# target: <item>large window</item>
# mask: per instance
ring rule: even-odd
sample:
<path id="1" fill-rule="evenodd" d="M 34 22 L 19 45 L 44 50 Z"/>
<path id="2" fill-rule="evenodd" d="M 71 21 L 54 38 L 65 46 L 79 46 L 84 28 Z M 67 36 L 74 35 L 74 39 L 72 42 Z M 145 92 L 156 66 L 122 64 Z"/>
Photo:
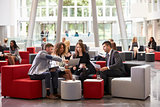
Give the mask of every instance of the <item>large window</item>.
<path id="1" fill-rule="evenodd" d="M 87 35 L 89 31 L 93 36 L 93 26 L 91 0 L 63 0 L 63 7 L 62 12 L 63 10 L 62 17 L 62 24 L 63 24 L 61 28 L 62 34 L 63 35 L 66 30 L 68 31 L 70 35 L 74 35 L 76 31 L 77 32 L 81 35 Z M 98 21 L 99 22 L 98 26 L 99 38 L 101 41 L 109 39 L 113 37 L 116 37 L 116 39 L 120 39 L 120 33 L 118 33 L 117 32 L 117 30 L 112 30 L 114 29 L 118 29 L 119 27 L 116 21 L 117 21 L 117 13 L 116 9 L 115 0 L 96 0 Z M 59 0 L 39 0 L 38 2 L 36 22 L 34 32 L 34 36 L 39 38 L 40 39 L 39 35 L 42 29 L 46 30 L 47 29 L 48 29 L 51 35 L 55 35 L 57 18 L 58 6 L 58 4 Z M 27 35 L 28 31 L 28 28 L 29 18 L 31 10 L 32 0 L 20 0 L 18 8 L 19 9 L 19 13 L 18 24 L 17 24 L 20 30 L 21 34 Z M 131 35 L 131 24 L 127 23 L 126 28 L 129 38 Z M 122 5 L 125 10 L 124 15 L 128 12 L 126 6 L 127 5 L 128 7 L 126 0 L 122 0 Z M 111 23 L 115 23 L 114 22 L 116 23 L 113 27 Z M 114 33 L 112 32 L 116 32 L 116 33 Z"/>
<path id="2" fill-rule="evenodd" d="M 99 40 L 106 40 L 111 38 L 112 37 L 111 32 L 111 24 L 109 23 L 99 23 L 98 26 L 99 36 Z"/>

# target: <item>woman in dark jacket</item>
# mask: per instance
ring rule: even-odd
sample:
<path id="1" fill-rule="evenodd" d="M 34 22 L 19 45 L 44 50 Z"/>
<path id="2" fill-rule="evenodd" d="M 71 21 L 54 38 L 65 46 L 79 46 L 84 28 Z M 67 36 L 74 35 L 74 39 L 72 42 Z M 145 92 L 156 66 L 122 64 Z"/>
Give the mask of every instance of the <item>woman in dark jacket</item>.
<path id="1" fill-rule="evenodd" d="M 73 73 L 80 76 L 80 80 L 83 82 L 86 78 L 87 79 L 89 74 L 95 74 L 96 72 L 95 68 L 94 67 L 90 62 L 90 58 L 88 53 L 86 53 L 84 46 L 82 43 L 77 43 L 75 49 L 75 53 L 73 57 L 74 58 L 80 58 L 79 64 L 78 65 L 73 67 L 72 72 L 75 72 Z"/>
<path id="2" fill-rule="evenodd" d="M 153 37 L 150 37 L 150 40 L 148 44 L 148 48 L 146 48 L 146 53 L 153 52 L 156 50 L 156 43 Z"/>

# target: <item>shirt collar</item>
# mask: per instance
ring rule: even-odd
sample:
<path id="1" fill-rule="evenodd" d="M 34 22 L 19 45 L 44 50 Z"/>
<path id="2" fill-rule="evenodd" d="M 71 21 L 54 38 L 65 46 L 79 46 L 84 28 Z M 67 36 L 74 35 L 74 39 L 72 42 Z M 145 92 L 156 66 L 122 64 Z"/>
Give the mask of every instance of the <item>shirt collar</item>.
<path id="1" fill-rule="evenodd" d="M 112 50 L 113 49 L 111 49 L 108 54 L 109 54 L 110 57 Z"/>

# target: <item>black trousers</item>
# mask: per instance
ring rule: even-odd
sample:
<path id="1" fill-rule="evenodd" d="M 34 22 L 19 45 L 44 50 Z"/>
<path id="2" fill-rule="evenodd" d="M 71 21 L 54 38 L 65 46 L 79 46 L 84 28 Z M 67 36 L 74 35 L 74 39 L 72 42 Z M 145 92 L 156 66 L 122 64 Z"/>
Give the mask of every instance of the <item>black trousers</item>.
<path id="1" fill-rule="evenodd" d="M 104 90 L 106 93 L 109 92 L 109 87 L 110 89 L 109 84 L 109 80 L 108 82 L 110 76 L 111 77 L 120 77 L 125 75 L 120 71 L 116 70 L 105 70 L 107 71 L 102 71 L 104 72 L 100 71 L 100 75 L 101 77 L 104 81 Z"/>
<path id="2" fill-rule="evenodd" d="M 39 75 L 30 75 L 31 80 L 41 80 L 45 79 L 45 82 L 46 88 L 50 88 L 50 79 L 52 78 L 53 93 L 54 91 L 55 93 L 53 94 L 56 94 L 55 89 L 59 88 L 58 87 L 58 72 L 56 71 L 54 72 L 45 72 Z"/>
<path id="3" fill-rule="evenodd" d="M 1 57 L 0 55 L 0 60 L 5 60 L 5 57 Z"/>

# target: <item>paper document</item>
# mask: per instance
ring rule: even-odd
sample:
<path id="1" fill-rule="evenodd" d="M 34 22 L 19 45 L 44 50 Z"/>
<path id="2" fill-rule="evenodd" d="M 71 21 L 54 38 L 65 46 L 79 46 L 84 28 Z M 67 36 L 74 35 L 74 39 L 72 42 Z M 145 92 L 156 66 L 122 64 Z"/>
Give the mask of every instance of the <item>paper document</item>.
<path id="1" fill-rule="evenodd" d="M 90 61 L 93 66 L 98 69 L 102 68 L 101 67 L 100 65 L 96 64 L 91 61 Z"/>
<path id="2" fill-rule="evenodd" d="M 54 61 L 50 61 L 50 64 L 49 68 L 59 68 L 59 66 L 58 62 Z"/>
<path id="3" fill-rule="evenodd" d="M 102 57 L 106 57 L 106 55 L 102 53 L 97 54 Z"/>

